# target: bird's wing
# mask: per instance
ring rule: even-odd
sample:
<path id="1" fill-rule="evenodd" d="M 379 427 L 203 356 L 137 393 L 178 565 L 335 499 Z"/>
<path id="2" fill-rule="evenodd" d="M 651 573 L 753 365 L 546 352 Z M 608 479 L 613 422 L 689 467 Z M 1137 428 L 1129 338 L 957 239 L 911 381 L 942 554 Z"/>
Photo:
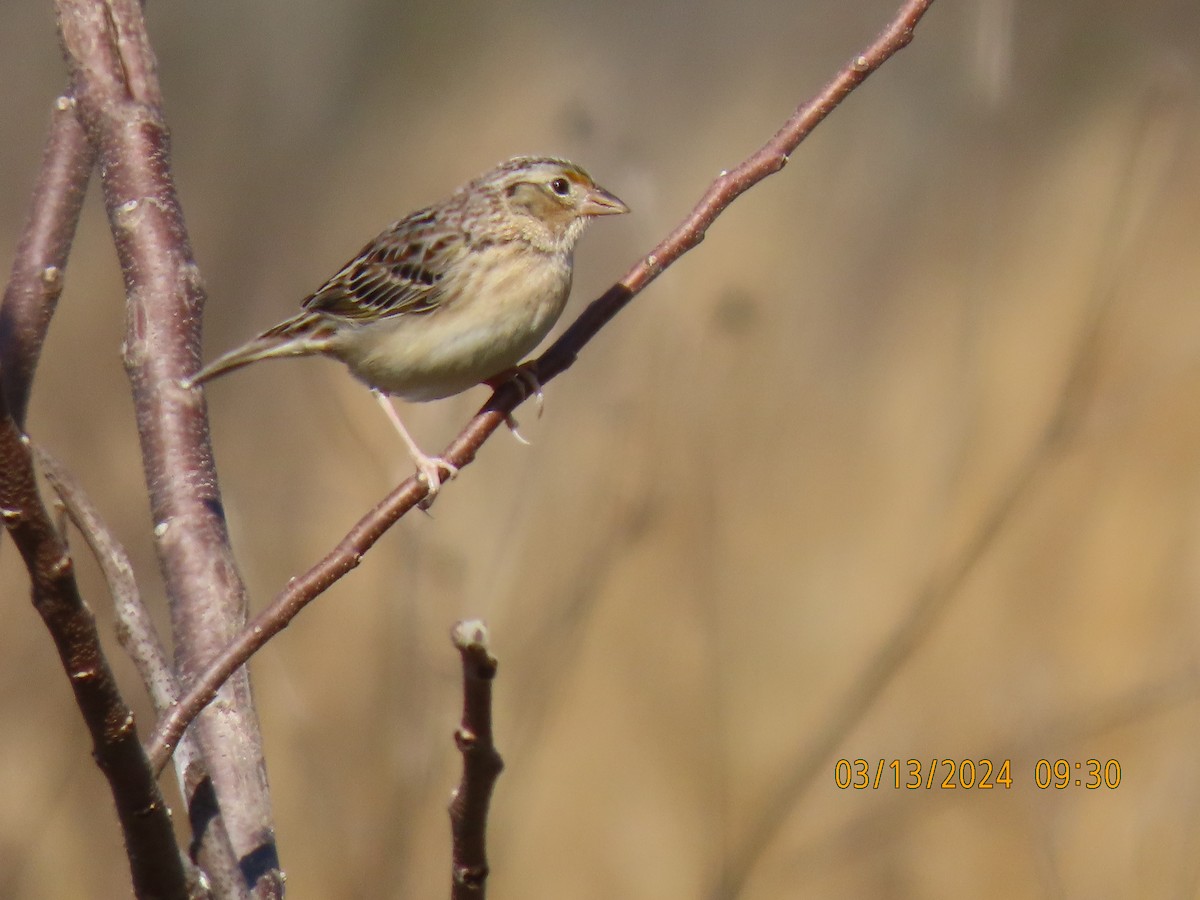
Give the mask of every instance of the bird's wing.
<path id="1" fill-rule="evenodd" d="M 441 227 L 431 211 L 423 210 L 395 224 L 370 243 L 327 282 L 303 302 L 306 312 L 353 321 L 361 321 L 401 315 L 417 315 L 431 312 L 439 307 L 445 300 L 443 281 L 447 271 L 455 266 L 468 249 L 466 237 L 460 230 Z"/>

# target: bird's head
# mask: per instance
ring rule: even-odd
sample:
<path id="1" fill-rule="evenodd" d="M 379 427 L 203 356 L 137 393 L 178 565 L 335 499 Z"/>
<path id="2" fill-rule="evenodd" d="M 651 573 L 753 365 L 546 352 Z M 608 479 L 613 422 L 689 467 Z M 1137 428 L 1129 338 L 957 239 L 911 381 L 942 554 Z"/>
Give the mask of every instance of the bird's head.
<path id="1" fill-rule="evenodd" d="M 629 209 L 620 199 L 595 183 L 585 170 L 572 162 L 550 157 L 518 157 L 502 164 L 472 183 L 478 193 L 485 194 L 502 220 L 501 227 L 545 251 L 570 253 L 587 222 L 598 216 L 627 213 Z"/>

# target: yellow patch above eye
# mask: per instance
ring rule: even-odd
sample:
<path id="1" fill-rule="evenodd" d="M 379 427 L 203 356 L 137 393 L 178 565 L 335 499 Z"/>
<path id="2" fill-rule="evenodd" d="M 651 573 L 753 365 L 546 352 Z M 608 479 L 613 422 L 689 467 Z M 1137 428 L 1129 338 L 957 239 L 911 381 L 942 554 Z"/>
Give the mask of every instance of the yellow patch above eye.
<path id="1" fill-rule="evenodd" d="M 587 187 L 594 186 L 591 178 L 585 173 L 579 170 L 565 170 L 562 175 L 576 185 Z"/>

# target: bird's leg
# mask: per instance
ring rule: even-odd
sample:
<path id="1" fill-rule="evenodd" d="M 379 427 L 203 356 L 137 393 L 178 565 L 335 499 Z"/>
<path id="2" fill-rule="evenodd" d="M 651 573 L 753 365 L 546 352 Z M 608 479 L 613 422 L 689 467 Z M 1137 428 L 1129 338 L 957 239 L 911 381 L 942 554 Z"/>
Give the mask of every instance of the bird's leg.
<path id="1" fill-rule="evenodd" d="M 446 470 L 448 480 L 454 478 L 458 472 L 458 468 L 441 457 L 430 457 L 421 450 L 408 432 L 388 395 L 378 390 L 371 391 L 392 424 L 400 435 L 419 473 L 425 480 L 429 490 L 426 500 L 431 502 L 442 485 L 441 470 Z"/>
<path id="2" fill-rule="evenodd" d="M 495 390 L 508 381 L 513 380 L 520 382 L 523 390 L 523 400 L 533 395 L 537 411 L 537 415 L 540 420 L 544 412 L 544 397 L 541 384 L 528 363 L 504 371 L 486 380 L 487 384 Z M 511 413 L 506 413 L 506 424 L 516 439 L 524 444 L 529 445 L 529 441 L 520 434 L 518 421 Z"/>

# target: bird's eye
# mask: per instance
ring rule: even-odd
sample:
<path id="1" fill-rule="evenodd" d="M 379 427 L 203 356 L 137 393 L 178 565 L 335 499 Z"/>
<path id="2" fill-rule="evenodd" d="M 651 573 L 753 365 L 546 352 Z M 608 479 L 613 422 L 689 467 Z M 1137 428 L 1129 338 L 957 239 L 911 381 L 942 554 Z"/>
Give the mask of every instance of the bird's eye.
<path id="1" fill-rule="evenodd" d="M 570 190 L 570 185 L 567 179 L 562 177 L 554 178 L 550 183 L 550 187 L 553 192 L 560 196 L 567 196 Z"/>

